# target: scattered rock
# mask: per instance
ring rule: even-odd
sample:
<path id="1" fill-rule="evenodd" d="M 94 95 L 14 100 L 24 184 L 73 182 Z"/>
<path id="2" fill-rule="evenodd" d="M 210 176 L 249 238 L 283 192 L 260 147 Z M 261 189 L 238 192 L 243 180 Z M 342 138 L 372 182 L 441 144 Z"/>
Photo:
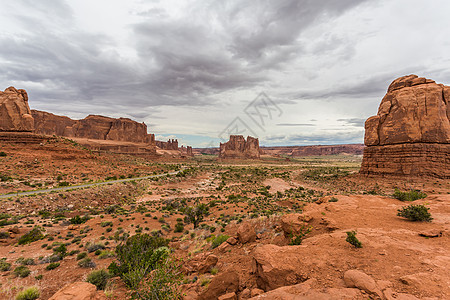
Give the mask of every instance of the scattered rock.
<path id="1" fill-rule="evenodd" d="M 211 282 L 210 282 L 206 291 L 199 295 L 199 300 L 217 299 L 221 296 L 230 293 L 234 293 L 238 291 L 239 287 L 239 278 L 238 274 L 234 271 L 224 271 L 218 275 L 213 278 Z"/>
<path id="2" fill-rule="evenodd" d="M 237 238 L 231 237 L 227 239 L 226 242 L 231 245 L 236 245 L 238 241 L 235 239 Z"/>
<path id="3" fill-rule="evenodd" d="M 209 272 L 217 263 L 218 261 L 218 257 L 210 252 L 206 252 L 197 255 L 183 265 L 184 272 L 188 274 L 193 273 L 197 273 L 201 274 Z"/>
<path id="4" fill-rule="evenodd" d="M 352 288 L 357 288 L 366 292 L 370 294 L 375 294 L 382 298 L 382 294 L 374 279 L 368 275 L 360 271 L 356 270 L 349 270 L 344 273 L 344 281 L 347 287 Z"/>
<path id="5" fill-rule="evenodd" d="M 53 295 L 49 300 L 105 300 L 107 299 L 105 295 L 102 291 L 97 291 L 96 286 L 87 282 L 75 282 L 69 284 L 65 286 Z"/>
<path id="6" fill-rule="evenodd" d="M 303 220 L 303 215 L 301 214 L 286 214 L 281 217 L 280 221 L 281 227 L 286 237 L 292 234 L 299 234 L 302 229 L 307 225 Z"/>
<path id="7" fill-rule="evenodd" d="M 218 300 L 237 300 L 237 297 L 235 292 L 230 292 L 232 293 L 228 293 L 224 295 L 218 297 Z"/>
<path id="8" fill-rule="evenodd" d="M 253 226 L 248 222 L 244 222 L 238 229 L 237 232 L 238 240 L 243 244 L 254 242 L 256 239 L 256 232 Z"/>
<path id="9" fill-rule="evenodd" d="M 303 258 L 297 255 L 297 246 L 291 246 L 281 247 L 274 245 L 269 244 L 257 246 L 253 252 L 253 273 L 256 274 L 258 287 L 266 291 L 281 287 L 287 285 L 297 284 L 306 280 L 308 276 L 302 272 Z"/>
<path id="10" fill-rule="evenodd" d="M 251 297 L 255 297 L 264 293 L 264 291 L 260 289 L 256 288 L 255 288 L 251 290 Z"/>
<path id="11" fill-rule="evenodd" d="M 423 231 L 419 233 L 420 236 L 433 238 L 434 237 L 442 237 L 443 233 L 443 231 L 442 230 L 432 229 L 431 230 Z"/>

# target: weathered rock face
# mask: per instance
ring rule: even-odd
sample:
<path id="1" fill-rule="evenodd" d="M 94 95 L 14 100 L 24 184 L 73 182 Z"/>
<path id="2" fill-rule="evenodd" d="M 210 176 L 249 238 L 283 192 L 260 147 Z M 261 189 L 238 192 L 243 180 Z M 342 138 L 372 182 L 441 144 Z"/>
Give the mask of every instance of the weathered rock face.
<path id="1" fill-rule="evenodd" d="M 242 135 L 230 135 L 230 140 L 224 144 L 220 143 L 220 149 L 219 158 L 241 158 L 260 159 L 260 154 L 259 139 L 248 136 L 246 141 Z"/>
<path id="2" fill-rule="evenodd" d="M 62 136 L 76 138 L 83 138 L 101 140 L 107 140 L 149 144 L 154 140 L 154 136 L 147 134 L 147 126 L 143 123 L 139 123 L 127 118 L 118 118 L 118 119 L 96 115 L 92 115 L 80 120 L 73 120 L 64 116 L 58 116 L 50 113 L 34 110 L 32 110 L 32 115 L 35 120 L 35 133 L 41 134 Z"/>
<path id="3" fill-rule="evenodd" d="M 361 174 L 394 175 L 425 175 L 450 179 L 450 88 L 441 84 L 437 84 L 432 80 L 413 75 L 409 75 L 397 79 L 393 81 L 381 103 L 377 115 L 369 118 L 365 124 L 365 143 L 364 156 L 361 170 Z"/>
<path id="4" fill-rule="evenodd" d="M 156 141 L 156 146 L 160 148 L 162 150 L 178 150 L 178 140 L 176 139 L 170 139 L 166 142 L 160 141 Z"/>
<path id="5" fill-rule="evenodd" d="M 194 156 L 192 149 L 192 147 L 190 146 L 185 147 L 183 144 L 179 149 L 182 155 L 185 156 L 190 157 Z"/>
<path id="6" fill-rule="evenodd" d="M 95 285 L 85 282 L 75 282 L 66 285 L 51 297 L 49 300 L 105 300 L 107 299 L 105 295 L 102 291 L 98 291 Z"/>
<path id="7" fill-rule="evenodd" d="M 26 132 L 30 132 L 34 130 L 34 121 L 32 116 L 30 110 L 28 103 L 28 96 L 25 90 L 21 89 L 17 90 L 17 89 L 13 87 L 8 87 L 4 92 L 0 91 L 0 131 Z"/>

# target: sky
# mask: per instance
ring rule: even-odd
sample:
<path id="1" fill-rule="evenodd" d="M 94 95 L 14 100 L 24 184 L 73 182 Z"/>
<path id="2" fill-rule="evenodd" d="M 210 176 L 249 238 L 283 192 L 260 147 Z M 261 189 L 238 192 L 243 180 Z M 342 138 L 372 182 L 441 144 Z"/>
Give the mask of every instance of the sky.
<path id="1" fill-rule="evenodd" d="M 216 147 L 232 133 L 259 137 L 261 146 L 363 143 L 365 119 L 375 114 L 390 82 L 403 75 L 414 74 L 450 84 L 450 1 L 393 0 L 226 0 L 17 0 L 0 2 L 0 91 L 12 85 L 28 91 L 30 108 L 80 119 L 90 114 L 130 118 L 147 124 L 149 133 L 155 133 L 157 139 L 178 138 L 180 144 L 202 147 Z"/>

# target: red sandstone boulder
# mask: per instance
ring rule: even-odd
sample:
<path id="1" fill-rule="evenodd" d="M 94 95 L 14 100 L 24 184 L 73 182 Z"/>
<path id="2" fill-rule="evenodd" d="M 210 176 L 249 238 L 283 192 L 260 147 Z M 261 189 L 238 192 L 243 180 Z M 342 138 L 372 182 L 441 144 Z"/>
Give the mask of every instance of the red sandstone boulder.
<path id="1" fill-rule="evenodd" d="M 347 287 L 352 288 L 357 288 L 371 294 L 379 296 L 381 298 L 383 298 L 383 294 L 377 285 L 374 279 L 368 275 L 360 271 L 356 270 L 349 270 L 344 273 L 344 281 Z"/>
<path id="2" fill-rule="evenodd" d="M 221 273 L 213 278 L 208 287 L 206 291 L 199 295 L 198 300 L 204 300 L 217 299 L 221 296 L 226 295 L 226 297 L 232 296 L 232 293 L 236 293 L 239 288 L 239 278 L 238 274 L 234 271 L 226 271 Z"/>
<path id="3" fill-rule="evenodd" d="M 443 178 L 450 178 L 450 88 L 441 84 L 437 84 L 432 80 L 421 78 L 415 75 L 409 75 L 394 80 L 388 90 L 379 107 L 378 114 L 367 119 L 365 126 L 365 147 L 360 173 L 367 175 L 429 176 Z"/>
<path id="4" fill-rule="evenodd" d="M 256 232 L 254 228 L 249 222 L 245 222 L 238 228 L 237 232 L 238 240 L 243 244 L 254 242 L 256 239 Z"/>
<path id="5" fill-rule="evenodd" d="M 200 274 L 209 272 L 217 263 L 218 261 L 218 257 L 209 252 L 205 252 L 198 255 L 192 258 L 191 260 L 184 264 L 183 268 L 186 274 L 187 273 L 198 273 Z"/>
<path id="6" fill-rule="evenodd" d="M 220 149 L 219 158 L 225 159 L 228 158 L 241 158 L 260 159 L 260 154 L 259 139 L 248 136 L 246 141 L 242 135 L 230 135 L 230 140 L 224 144 L 220 143 Z"/>
<path id="7" fill-rule="evenodd" d="M 401 143 L 442 143 L 446 144 L 450 143 L 450 130 L 449 113 L 450 109 L 449 94 L 449 87 L 438 84 L 431 80 L 419 77 L 415 75 L 409 75 L 394 80 L 388 89 L 387 93 L 380 104 L 377 116 L 370 117 L 366 122 L 365 144 L 368 146 L 400 144 Z"/>
<path id="8" fill-rule="evenodd" d="M 257 277 L 257 283 L 260 288 L 266 291 L 272 290 L 284 286 L 298 284 L 309 278 L 302 270 L 304 265 L 303 260 L 305 258 L 298 255 L 298 246 L 291 246 L 281 247 L 274 245 L 268 244 L 266 245 L 257 246 L 252 253 L 253 259 L 253 272 Z"/>
<path id="9" fill-rule="evenodd" d="M 4 92 L 0 91 L 0 131 L 30 132 L 34 130 L 34 122 L 28 103 L 28 96 L 25 90 L 21 89 L 17 90 L 17 89 L 13 87 L 8 87 Z"/>
<path id="10" fill-rule="evenodd" d="M 104 293 L 96 289 L 95 285 L 91 284 L 87 282 L 75 282 L 69 284 L 65 286 L 53 295 L 49 300 L 105 300 L 107 299 Z"/>

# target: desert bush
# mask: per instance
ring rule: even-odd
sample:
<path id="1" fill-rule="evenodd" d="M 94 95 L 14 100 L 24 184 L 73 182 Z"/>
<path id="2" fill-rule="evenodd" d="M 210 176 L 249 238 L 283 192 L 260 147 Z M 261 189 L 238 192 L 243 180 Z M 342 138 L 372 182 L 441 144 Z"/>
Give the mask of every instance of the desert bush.
<path id="1" fill-rule="evenodd" d="M 111 276 L 107 270 L 101 269 L 102 270 L 97 270 L 93 271 L 89 274 L 88 275 L 86 281 L 96 286 L 98 290 L 102 290 L 105 288 L 108 281 Z"/>
<path id="2" fill-rule="evenodd" d="M 19 266 L 15 268 L 13 272 L 17 277 L 21 277 L 24 278 L 28 276 L 31 272 L 26 266 Z"/>
<path id="3" fill-rule="evenodd" d="M 185 219 L 186 220 L 184 220 L 186 224 L 192 223 L 194 226 L 194 228 L 197 228 L 199 224 L 203 221 L 204 217 L 208 215 L 209 213 L 209 208 L 207 205 L 203 204 L 199 204 L 194 207 L 187 207 L 184 209 Z"/>
<path id="4" fill-rule="evenodd" d="M 307 227 L 304 225 L 302 225 L 300 229 L 298 234 L 295 234 L 293 229 L 290 235 L 290 240 L 289 245 L 300 245 L 307 234 L 308 234 L 312 231 L 312 227 L 311 226 Z"/>
<path id="5" fill-rule="evenodd" d="M 432 218 L 430 213 L 429 212 L 429 208 L 423 205 L 411 205 L 404 207 L 401 209 L 399 209 L 397 215 L 403 217 L 404 217 L 412 221 L 422 221 L 431 222 Z"/>
<path id="6" fill-rule="evenodd" d="M 82 252 L 78 254 L 76 259 L 79 260 L 80 260 L 87 257 L 88 253 L 87 255 L 87 252 Z"/>
<path id="7" fill-rule="evenodd" d="M 52 270 L 60 266 L 60 263 L 54 262 L 46 266 L 46 270 Z"/>
<path id="8" fill-rule="evenodd" d="M 177 223 L 175 226 L 174 232 L 176 233 L 183 232 L 184 228 L 184 225 L 181 223 Z"/>
<path id="9" fill-rule="evenodd" d="M 401 201 L 414 201 L 420 199 L 426 198 L 427 196 L 427 194 L 419 191 L 420 190 L 411 190 L 408 192 L 403 192 L 398 189 L 395 189 L 393 196 L 395 198 Z"/>
<path id="10" fill-rule="evenodd" d="M 9 271 L 11 267 L 11 263 L 6 262 L 6 258 L 2 258 L 1 260 L 0 258 L 0 271 Z"/>
<path id="11" fill-rule="evenodd" d="M 25 258 L 21 257 L 16 260 L 16 263 L 23 265 L 35 265 L 35 262 L 33 258 Z"/>
<path id="12" fill-rule="evenodd" d="M 350 232 L 346 232 L 347 236 L 346 241 L 352 245 L 357 248 L 362 248 L 362 243 L 357 239 L 356 235 L 356 231 L 348 231 Z"/>
<path id="13" fill-rule="evenodd" d="M 10 236 L 9 232 L 0 232 L 0 239 L 8 239 Z"/>
<path id="14" fill-rule="evenodd" d="M 227 235 L 219 235 L 215 237 L 212 242 L 212 247 L 213 249 L 218 247 L 219 246 L 229 238 L 229 236 Z"/>
<path id="15" fill-rule="evenodd" d="M 85 216 L 81 217 L 78 215 L 73 217 L 68 221 L 72 224 L 82 224 L 89 220 L 91 218 L 87 215 L 83 215 Z"/>
<path id="16" fill-rule="evenodd" d="M 6 157 L 7 155 L 4 151 L 0 151 L 0 157 Z"/>
<path id="17" fill-rule="evenodd" d="M 19 238 L 18 243 L 20 245 L 26 244 L 43 239 L 44 237 L 44 236 L 39 227 L 34 227 L 31 231 L 25 234 Z"/>
<path id="18" fill-rule="evenodd" d="M 92 259 L 87 257 L 85 258 L 84 258 L 78 261 L 78 266 L 84 268 L 93 268 L 97 265 L 91 260 Z"/>
<path id="19" fill-rule="evenodd" d="M 117 246 L 116 249 L 117 262 L 115 261 L 110 264 L 108 268 L 111 273 L 116 276 L 120 276 L 129 287 L 136 289 L 143 278 L 146 277 L 149 272 L 155 268 L 156 264 L 168 255 L 168 250 L 166 247 L 168 244 L 168 240 L 160 237 L 151 236 L 147 234 L 137 234 L 127 239 L 125 243 Z"/>
<path id="20" fill-rule="evenodd" d="M 106 248 L 105 247 L 103 244 L 99 243 L 94 243 L 86 245 L 86 248 L 89 253 L 94 252 L 98 250 L 102 250 Z"/>
<path id="21" fill-rule="evenodd" d="M 34 300 L 39 298 L 40 296 L 40 292 L 38 288 L 39 287 L 32 286 L 34 287 L 30 287 L 26 288 L 17 294 L 15 299 L 18 300 Z"/>

